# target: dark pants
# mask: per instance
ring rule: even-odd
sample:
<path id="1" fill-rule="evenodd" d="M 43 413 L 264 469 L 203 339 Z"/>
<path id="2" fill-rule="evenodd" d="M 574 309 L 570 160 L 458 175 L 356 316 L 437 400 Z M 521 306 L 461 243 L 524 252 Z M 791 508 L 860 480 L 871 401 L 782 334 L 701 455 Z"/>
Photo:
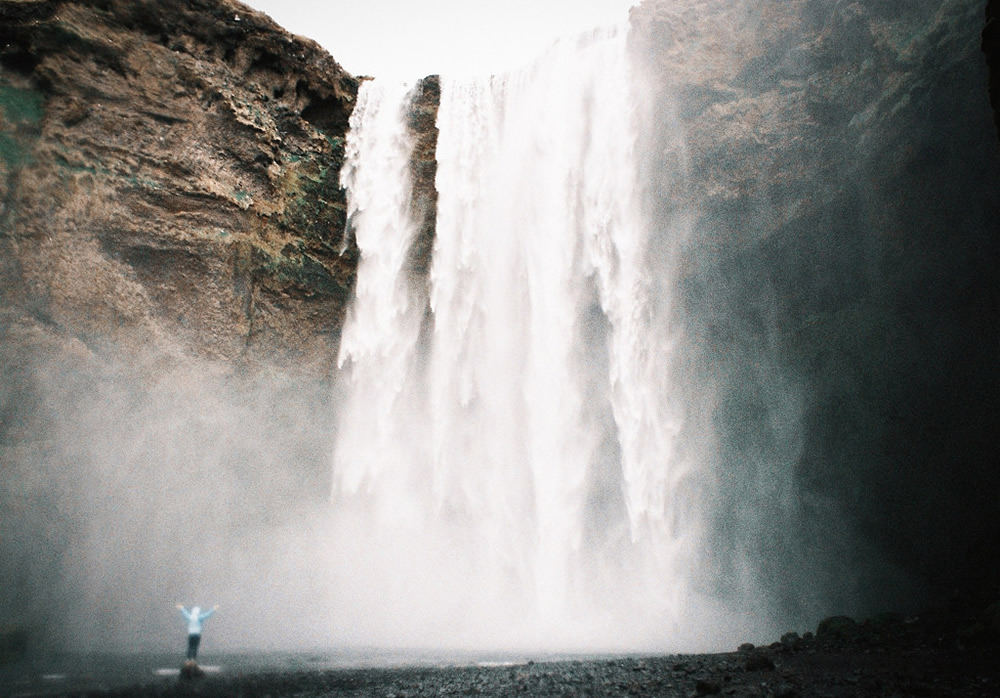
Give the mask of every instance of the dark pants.
<path id="1" fill-rule="evenodd" d="M 188 643 L 187 658 L 192 660 L 196 658 L 197 653 L 200 642 L 201 636 L 200 634 L 188 634 Z"/>

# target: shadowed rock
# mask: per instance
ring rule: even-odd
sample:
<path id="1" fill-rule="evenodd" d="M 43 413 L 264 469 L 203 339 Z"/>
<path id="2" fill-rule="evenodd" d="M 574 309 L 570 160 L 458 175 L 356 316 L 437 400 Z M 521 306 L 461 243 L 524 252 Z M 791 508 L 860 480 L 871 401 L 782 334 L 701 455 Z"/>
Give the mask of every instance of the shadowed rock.
<path id="1" fill-rule="evenodd" d="M 203 678 L 205 673 L 195 660 L 186 660 L 182 666 L 180 674 L 180 678 L 183 680 L 191 680 Z"/>

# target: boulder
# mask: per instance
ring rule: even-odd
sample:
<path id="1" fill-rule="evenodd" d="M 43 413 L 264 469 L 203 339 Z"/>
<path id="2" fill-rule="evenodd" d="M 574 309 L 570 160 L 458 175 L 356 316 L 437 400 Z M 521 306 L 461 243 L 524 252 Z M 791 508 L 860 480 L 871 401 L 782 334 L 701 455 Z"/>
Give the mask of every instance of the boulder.
<path id="1" fill-rule="evenodd" d="M 183 680 L 190 680 L 203 678 L 205 673 L 195 660 L 186 660 L 181 668 L 180 677 Z"/>
<path id="2" fill-rule="evenodd" d="M 817 627 L 816 635 L 820 640 L 835 639 L 843 639 L 852 635 L 857 631 L 858 626 L 855 620 L 845 615 L 829 616 L 822 620 Z"/>

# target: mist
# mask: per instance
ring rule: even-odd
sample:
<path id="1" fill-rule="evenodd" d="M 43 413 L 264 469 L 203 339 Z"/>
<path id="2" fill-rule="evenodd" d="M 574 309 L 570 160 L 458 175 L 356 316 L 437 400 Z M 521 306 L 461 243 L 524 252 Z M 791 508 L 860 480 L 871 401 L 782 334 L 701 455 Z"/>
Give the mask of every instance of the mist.
<path id="1" fill-rule="evenodd" d="M 4 616 L 28 629 L 37 644 L 93 651 L 164 649 L 176 645 L 185 630 L 174 603 L 221 605 L 208 630 L 211 648 L 280 648 L 329 645 L 331 634 L 324 602 L 323 569 L 314 563 L 313 521 L 329 487 L 330 395 L 321 383 L 264 371 L 246 377 L 219 366 L 187 358 L 181 363 L 170 357 L 110 353 L 98 358 L 81 347 L 73 363 L 47 355 L 8 357 L 4 386 L 5 442 L 16 441 L 18 428 L 43 435 L 6 448 L 2 530 L 4 578 L 2 601 Z"/>

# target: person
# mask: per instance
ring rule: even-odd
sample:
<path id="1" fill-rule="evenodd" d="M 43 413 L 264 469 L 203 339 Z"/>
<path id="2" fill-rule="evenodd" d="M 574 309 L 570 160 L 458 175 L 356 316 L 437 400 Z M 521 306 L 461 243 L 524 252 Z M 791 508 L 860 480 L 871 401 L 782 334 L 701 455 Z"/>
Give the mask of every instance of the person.
<path id="1" fill-rule="evenodd" d="M 200 642 L 204 621 L 208 619 L 219 607 L 215 605 L 213 608 L 203 612 L 199 606 L 194 606 L 189 610 L 181 604 L 177 604 L 177 607 L 188 622 L 188 640 L 187 659 L 192 661 L 195 660 Z"/>

